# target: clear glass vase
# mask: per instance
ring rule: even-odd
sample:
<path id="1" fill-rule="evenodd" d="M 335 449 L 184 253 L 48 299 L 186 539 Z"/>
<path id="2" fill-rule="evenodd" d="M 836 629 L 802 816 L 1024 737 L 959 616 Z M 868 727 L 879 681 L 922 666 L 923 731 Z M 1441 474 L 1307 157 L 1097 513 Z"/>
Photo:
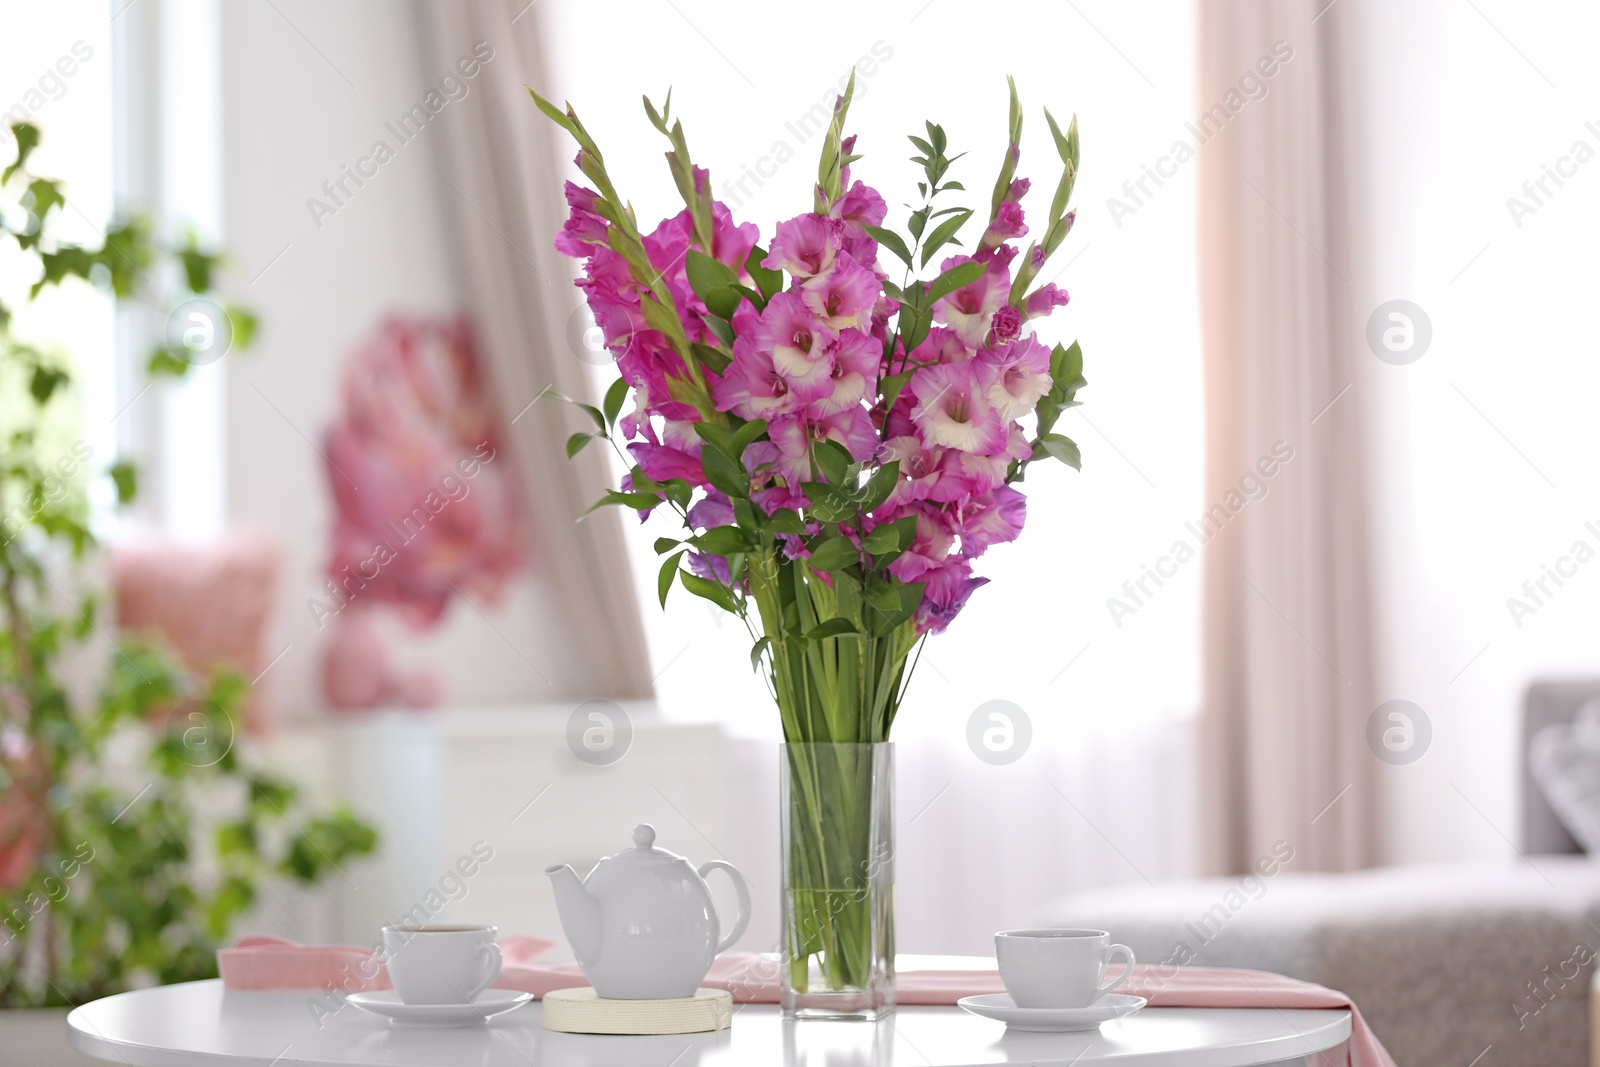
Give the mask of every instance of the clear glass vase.
<path id="1" fill-rule="evenodd" d="M 893 1011 L 895 1004 L 893 909 L 893 830 L 894 800 L 893 743 L 866 744 L 798 743 L 781 745 L 780 789 L 783 974 L 780 1001 L 786 1017 L 875 1020 Z"/>

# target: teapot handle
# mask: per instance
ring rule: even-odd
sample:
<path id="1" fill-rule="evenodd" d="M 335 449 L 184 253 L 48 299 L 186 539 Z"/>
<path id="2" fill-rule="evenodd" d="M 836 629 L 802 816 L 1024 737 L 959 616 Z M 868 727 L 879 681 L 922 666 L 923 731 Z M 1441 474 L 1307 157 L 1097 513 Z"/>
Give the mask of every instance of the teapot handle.
<path id="1" fill-rule="evenodd" d="M 737 914 L 732 929 L 721 939 L 716 948 L 718 954 L 726 950 L 742 936 L 748 925 L 750 917 L 750 898 L 747 884 L 743 876 L 733 864 L 721 860 L 713 860 L 703 864 L 695 871 L 703 880 L 709 871 L 723 870 L 729 875 L 737 895 Z"/>

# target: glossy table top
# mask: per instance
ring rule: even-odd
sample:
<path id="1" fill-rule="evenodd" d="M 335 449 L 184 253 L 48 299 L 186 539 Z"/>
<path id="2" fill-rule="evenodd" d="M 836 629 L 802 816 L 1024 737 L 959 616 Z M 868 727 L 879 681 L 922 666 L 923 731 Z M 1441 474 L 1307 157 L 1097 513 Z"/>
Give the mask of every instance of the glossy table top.
<path id="1" fill-rule="evenodd" d="M 1065 1034 L 1008 1032 L 1003 1025 L 948 1007 L 903 1007 L 881 1023 L 785 1021 L 773 1005 L 737 1005 L 732 1029 L 718 1034 L 648 1037 L 573 1035 L 543 1031 L 537 1001 L 477 1027 L 450 1029 L 401 1028 L 347 1004 L 331 1015 L 312 1010 L 320 1002 L 312 992 L 225 992 L 218 980 L 154 988 L 113 996 L 76 1008 L 68 1017 L 71 1044 L 87 1054 L 132 1067 L 290 1067 L 297 1065 L 388 1067 L 900 1067 L 956 1067 L 1020 1063 L 1062 1066 L 1107 1063 L 1130 1067 L 1234 1067 L 1292 1062 L 1341 1043 L 1350 1035 L 1350 1013 L 1340 1010 L 1147 1009 L 1088 1033 Z"/>

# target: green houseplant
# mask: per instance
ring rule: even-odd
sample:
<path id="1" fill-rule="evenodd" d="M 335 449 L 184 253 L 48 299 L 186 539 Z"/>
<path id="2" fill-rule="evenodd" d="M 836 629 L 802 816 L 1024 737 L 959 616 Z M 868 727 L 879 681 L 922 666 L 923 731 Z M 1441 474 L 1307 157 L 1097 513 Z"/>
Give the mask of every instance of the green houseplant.
<path id="1" fill-rule="evenodd" d="M 143 984 L 214 977 L 215 951 L 270 877 L 312 885 L 376 844 L 375 832 L 345 809 L 314 811 L 294 783 L 247 760 L 234 740 L 235 713 L 250 684 L 234 672 L 199 678 L 183 670 L 166 650 L 107 631 L 101 598 L 81 577 L 94 546 L 85 487 L 93 477 L 109 477 L 121 504 L 133 501 L 138 483 L 130 463 L 97 464 L 89 446 L 76 437 L 78 391 L 70 358 L 14 337 L 9 307 L 0 302 L 0 721 L 0 1006 L 69 1005 Z M 209 293 L 219 258 L 191 240 L 163 246 L 146 220 L 133 219 L 110 228 L 95 248 L 55 240 L 51 223 L 65 203 L 60 183 L 28 173 L 27 162 L 41 135 L 31 124 L 14 124 L 15 157 L 0 173 L 0 254 L 32 264 L 35 279 L 22 299 L 75 278 L 120 299 L 160 295 L 154 280 L 175 279 L 167 290 L 190 299 Z M 192 366 L 186 352 L 164 343 L 148 359 L 152 376 L 183 376 Z M 248 345 L 255 320 L 241 309 L 226 308 L 233 345 Z"/>

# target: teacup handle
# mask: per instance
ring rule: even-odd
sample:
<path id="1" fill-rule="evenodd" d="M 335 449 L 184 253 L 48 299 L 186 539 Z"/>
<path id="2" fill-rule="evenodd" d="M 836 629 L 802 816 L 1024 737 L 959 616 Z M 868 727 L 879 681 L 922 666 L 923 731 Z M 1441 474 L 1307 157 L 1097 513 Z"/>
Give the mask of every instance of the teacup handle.
<path id="1" fill-rule="evenodd" d="M 496 980 L 501 970 L 503 963 L 502 953 L 497 944 L 490 943 L 478 946 L 478 954 L 482 963 L 480 978 L 466 998 L 469 1002 L 473 1000 Z"/>
<path id="2" fill-rule="evenodd" d="M 1126 958 L 1126 965 L 1121 973 L 1117 978 L 1105 985 L 1097 988 L 1095 992 L 1096 999 L 1109 994 L 1125 982 L 1131 976 L 1136 960 L 1133 952 L 1128 946 L 1118 943 L 1108 947 L 1104 955 L 1105 964 L 1109 966 L 1113 957 L 1120 953 Z"/>
<path id="3" fill-rule="evenodd" d="M 695 871 L 703 880 L 709 871 L 720 870 L 725 871 L 729 876 L 735 889 L 737 900 L 737 914 L 732 928 L 719 942 L 715 951 L 719 954 L 733 945 L 746 930 L 750 917 L 750 898 L 747 883 L 736 867 L 726 861 L 714 860 L 703 864 Z"/>

